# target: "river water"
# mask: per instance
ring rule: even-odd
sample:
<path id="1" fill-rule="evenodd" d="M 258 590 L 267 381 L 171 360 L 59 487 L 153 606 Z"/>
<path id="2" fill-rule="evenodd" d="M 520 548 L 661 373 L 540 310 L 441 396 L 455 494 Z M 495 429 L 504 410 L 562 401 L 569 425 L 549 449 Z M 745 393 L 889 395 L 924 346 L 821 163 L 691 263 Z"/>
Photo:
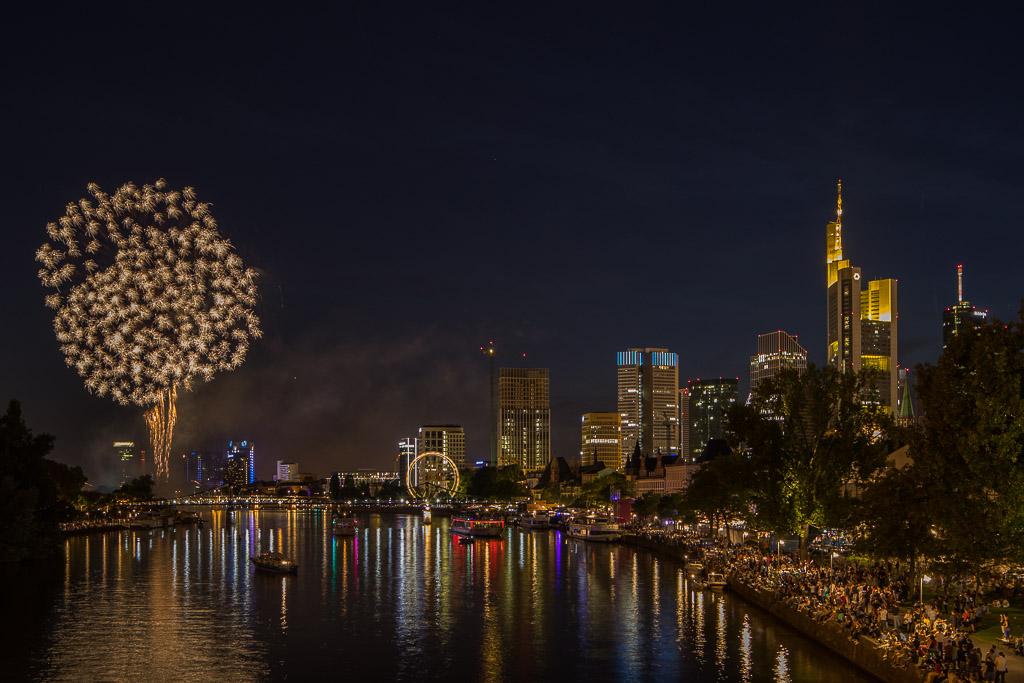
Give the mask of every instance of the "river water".
<path id="1" fill-rule="evenodd" d="M 600 545 L 568 539 L 560 532 L 506 530 L 503 540 L 456 544 L 443 517 L 426 526 L 418 516 L 363 514 L 355 538 L 333 538 L 327 512 L 245 511 L 230 513 L 205 509 L 205 526 L 69 538 L 64 558 L 50 562 L 0 566 L 0 578 L 6 588 L 3 648 L 5 680 L 152 681 L 335 680 L 556 681 L 867 681 L 871 678 L 739 598 L 695 589 L 677 562 L 623 545 Z M 298 575 L 285 577 L 255 573 L 248 558 L 257 551 L 279 550 L 300 563 Z"/>

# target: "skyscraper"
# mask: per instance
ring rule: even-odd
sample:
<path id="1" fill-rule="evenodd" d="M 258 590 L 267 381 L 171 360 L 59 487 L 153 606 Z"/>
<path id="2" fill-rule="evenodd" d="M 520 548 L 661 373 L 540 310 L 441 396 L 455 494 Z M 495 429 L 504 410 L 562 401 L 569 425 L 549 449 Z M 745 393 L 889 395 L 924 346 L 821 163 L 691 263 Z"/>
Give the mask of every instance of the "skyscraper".
<path id="1" fill-rule="evenodd" d="M 417 439 L 414 437 L 408 437 L 400 440 L 398 444 L 398 450 L 397 464 L 398 476 L 402 486 L 407 485 L 408 468 L 410 464 L 415 458 L 417 454 Z M 456 462 L 457 467 L 462 463 Z"/>
<path id="2" fill-rule="evenodd" d="M 254 443 L 242 440 L 244 441 L 230 441 L 226 457 L 226 470 L 225 483 L 237 486 L 255 483 L 255 466 Z"/>
<path id="3" fill-rule="evenodd" d="M 895 413 L 897 402 L 897 282 L 894 278 L 870 281 L 862 290 L 861 268 L 850 266 L 850 261 L 842 256 L 842 202 L 840 181 L 838 188 L 836 220 L 827 224 L 826 260 L 827 264 L 827 322 L 828 362 L 844 372 L 871 368 L 879 373 L 873 385 L 877 396 L 871 398 Z"/>
<path id="4" fill-rule="evenodd" d="M 679 415 L 678 355 L 661 348 L 633 349 L 617 353 L 617 394 L 622 436 L 619 467 L 626 467 L 638 442 L 643 456 L 653 456 L 656 451 L 666 455 L 677 455 L 680 441 L 678 425 Z"/>
<path id="5" fill-rule="evenodd" d="M 203 451 L 205 452 L 191 452 L 184 455 L 186 485 L 190 488 L 210 488 L 223 485 L 225 477 L 225 452 Z"/>
<path id="6" fill-rule="evenodd" d="M 465 433 L 462 426 L 449 424 L 450 425 L 424 425 L 419 428 L 416 455 L 434 452 L 447 456 L 458 466 L 464 463 L 466 457 L 465 444 Z"/>
<path id="7" fill-rule="evenodd" d="M 621 456 L 621 419 L 619 413 L 607 412 L 593 412 L 583 414 L 581 432 L 582 439 L 581 443 L 580 464 L 584 466 L 594 465 L 597 460 L 609 467 L 618 468 Z"/>
<path id="8" fill-rule="evenodd" d="M 947 347 L 951 338 L 956 334 L 965 329 L 975 330 L 987 323 L 987 311 L 979 311 L 963 298 L 963 265 L 957 265 L 958 277 L 958 302 L 955 306 L 946 309 L 943 313 L 942 331 L 943 335 L 943 350 Z"/>
<path id="9" fill-rule="evenodd" d="M 794 369 L 801 373 L 807 368 L 807 352 L 798 342 L 796 336 L 792 336 L 782 330 L 759 335 L 757 354 L 750 357 L 750 390 L 753 395 L 758 385 L 762 380 L 774 377 L 783 369 Z"/>
<path id="10" fill-rule="evenodd" d="M 119 470 L 119 485 L 124 485 L 141 474 L 137 474 L 139 468 L 138 459 L 134 452 L 134 442 L 121 441 L 112 443 L 118 460 Z"/>
<path id="11" fill-rule="evenodd" d="M 551 458 L 550 433 L 549 372 L 547 368 L 500 368 L 498 395 L 498 466 L 518 465 L 526 472 L 539 472 L 545 468 Z"/>
<path id="12" fill-rule="evenodd" d="M 726 413 L 738 401 L 738 378 L 723 378 L 704 380 L 698 379 L 688 381 L 689 399 L 689 410 L 691 459 L 700 456 L 710 439 L 725 439 L 728 435 L 726 428 Z"/>

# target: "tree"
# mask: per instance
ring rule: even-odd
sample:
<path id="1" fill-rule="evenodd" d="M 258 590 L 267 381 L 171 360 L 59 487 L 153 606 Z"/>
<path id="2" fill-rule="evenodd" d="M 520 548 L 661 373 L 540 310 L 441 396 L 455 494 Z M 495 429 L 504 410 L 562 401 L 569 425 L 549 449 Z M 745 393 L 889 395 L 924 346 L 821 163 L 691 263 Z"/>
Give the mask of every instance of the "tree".
<path id="1" fill-rule="evenodd" d="M 907 562 L 913 575 L 916 571 L 916 565 L 919 555 L 929 553 L 934 546 L 934 537 L 931 532 L 934 516 L 929 501 L 930 475 L 928 467 L 909 464 L 901 469 L 893 468 L 881 475 L 866 488 L 863 494 L 860 515 L 864 535 L 858 539 L 856 546 L 858 551 L 872 557 L 892 558 Z"/>
<path id="2" fill-rule="evenodd" d="M 526 478 L 521 468 L 515 465 L 510 465 L 501 468 L 489 467 L 483 467 L 474 471 L 467 479 L 465 492 L 467 496 L 477 499 L 499 501 L 508 501 L 528 495 L 526 488 L 520 483 Z"/>
<path id="3" fill-rule="evenodd" d="M 977 330 L 963 329 L 953 336 L 936 365 L 926 364 L 916 366 L 917 394 L 925 417 L 912 433 L 910 454 L 916 466 L 926 468 L 928 499 L 936 539 L 935 551 L 956 575 L 974 574 L 987 564 L 1005 561 L 1024 562 L 1024 375 L 1024 307 L 1017 323 L 1003 324 L 998 321 Z"/>
<path id="4" fill-rule="evenodd" d="M 22 418 L 20 402 L 11 401 L 5 415 L 0 418 L 0 561 L 13 561 L 30 557 L 51 555 L 59 549 L 60 522 L 68 520 L 70 506 L 61 499 L 60 490 L 50 475 L 50 467 L 46 458 L 52 449 L 54 440 L 50 435 L 33 435 Z"/>
<path id="5" fill-rule="evenodd" d="M 122 500 L 127 500 L 141 502 L 149 501 L 153 499 L 153 494 L 154 480 L 153 476 L 147 474 L 134 479 L 120 486 L 114 493 L 115 498 Z"/>
<path id="6" fill-rule="evenodd" d="M 341 497 L 341 489 L 340 480 L 338 474 L 334 473 L 330 478 L 329 487 L 329 496 L 331 500 L 339 500 Z"/>
<path id="7" fill-rule="evenodd" d="M 750 466 L 745 455 L 736 452 L 720 456 L 704 464 L 695 472 L 683 498 L 681 507 L 699 512 L 707 517 L 712 529 L 717 529 L 721 524 L 735 518 L 747 518 L 750 506 L 751 491 L 755 484 L 749 477 Z"/>
<path id="8" fill-rule="evenodd" d="M 610 472 L 582 486 L 579 498 L 573 503 L 583 507 L 591 507 L 595 505 L 606 505 L 610 503 L 613 489 L 618 491 L 620 496 L 625 497 L 631 496 L 635 490 L 635 483 L 631 481 L 621 472 Z"/>
<path id="9" fill-rule="evenodd" d="M 774 378 L 761 382 L 750 404 L 733 406 L 728 417 L 736 447 L 746 453 L 754 520 L 758 526 L 782 533 L 801 533 L 801 551 L 806 553 L 806 537 L 809 525 L 835 527 L 849 523 L 851 499 L 843 493 L 845 484 L 861 487 L 882 465 L 891 445 L 890 440 L 894 425 L 887 409 L 874 401 L 874 372 L 842 372 L 830 366 L 820 368 L 810 365 L 804 373 L 786 369 Z"/>
<path id="10" fill-rule="evenodd" d="M 632 512 L 638 517 L 642 519 L 655 516 L 658 512 L 658 508 L 662 498 L 661 494 L 651 492 L 647 492 L 634 501 L 632 508 Z"/>

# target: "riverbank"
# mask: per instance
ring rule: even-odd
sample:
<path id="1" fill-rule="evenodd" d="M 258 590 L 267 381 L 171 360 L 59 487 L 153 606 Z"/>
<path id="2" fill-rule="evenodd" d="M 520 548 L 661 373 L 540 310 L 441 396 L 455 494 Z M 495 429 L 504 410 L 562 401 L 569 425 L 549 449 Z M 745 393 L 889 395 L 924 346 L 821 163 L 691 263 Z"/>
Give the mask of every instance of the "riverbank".
<path id="1" fill-rule="evenodd" d="M 919 683 L 924 680 L 924 674 L 915 667 L 897 667 L 890 662 L 886 651 L 880 648 L 869 638 L 861 636 L 854 640 L 832 624 L 822 623 L 778 600 L 773 592 L 763 590 L 744 584 L 732 573 L 728 578 L 729 588 L 743 599 L 802 633 L 864 671 L 886 683 Z M 696 556 L 700 551 L 687 544 L 665 542 L 630 534 L 623 536 L 620 542 L 661 554 L 683 563 Z"/>

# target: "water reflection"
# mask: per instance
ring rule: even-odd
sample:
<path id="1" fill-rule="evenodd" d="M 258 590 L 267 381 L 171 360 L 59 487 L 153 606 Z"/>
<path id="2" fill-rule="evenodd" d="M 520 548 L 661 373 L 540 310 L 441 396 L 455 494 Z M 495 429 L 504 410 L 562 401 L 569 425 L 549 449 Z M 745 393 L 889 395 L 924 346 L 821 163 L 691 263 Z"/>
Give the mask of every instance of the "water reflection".
<path id="1" fill-rule="evenodd" d="M 345 676 L 379 680 L 716 680 L 721 681 L 866 680 L 861 674 L 734 598 L 697 589 L 677 564 L 627 546 L 594 545 L 568 539 L 559 532 L 507 530 L 504 540 L 454 544 L 445 518 L 435 516 L 431 527 L 412 516 L 364 515 L 354 537 L 333 537 L 325 513 L 203 510 L 207 526 L 80 537 L 67 540 L 64 561 L 32 577 L 17 567 L 0 567 L 0 580 L 25 589 L 10 604 L 30 620 L 12 642 L 16 677 L 52 680 L 303 680 L 344 670 Z M 297 577 L 254 574 L 249 555 L 268 550 L 281 551 L 301 564 Z"/>

